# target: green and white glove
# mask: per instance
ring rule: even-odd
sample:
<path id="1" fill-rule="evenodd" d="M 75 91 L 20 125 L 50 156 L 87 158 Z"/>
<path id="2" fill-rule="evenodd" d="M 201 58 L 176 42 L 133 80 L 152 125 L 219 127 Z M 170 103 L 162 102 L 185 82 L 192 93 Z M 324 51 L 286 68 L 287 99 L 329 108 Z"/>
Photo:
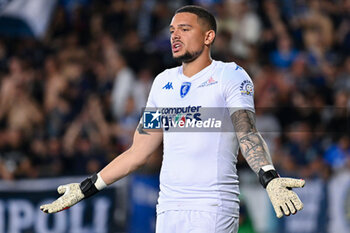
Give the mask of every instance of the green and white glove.
<path id="1" fill-rule="evenodd" d="M 298 211 L 303 210 L 303 204 L 296 193 L 291 190 L 293 188 L 299 188 L 304 187 L 305 181 L 301 179 L 285 178 L 280 178 L 277 173 L 271 165 L 268 165 L 261 168 L 259 172 L 259 178 L 260 182 L 266 189 L 274 209 L 277 217 L 280 218 L 284 215 L 289 216 L 290 214 L 294 214 Z"/>
<path id="2" fill-rule="evenodd" d="M 95 194 L 107 186 L 99 174 L 95 174 L 80 183 L 73 183 L 59 186 L 57 190 L 59 194 L 64 194 L 56 200 L 51 203 L 40 206 L 41 210 L 46 213 L 55 213 L 69 208 L 82 200 L 91 196 Z"/>

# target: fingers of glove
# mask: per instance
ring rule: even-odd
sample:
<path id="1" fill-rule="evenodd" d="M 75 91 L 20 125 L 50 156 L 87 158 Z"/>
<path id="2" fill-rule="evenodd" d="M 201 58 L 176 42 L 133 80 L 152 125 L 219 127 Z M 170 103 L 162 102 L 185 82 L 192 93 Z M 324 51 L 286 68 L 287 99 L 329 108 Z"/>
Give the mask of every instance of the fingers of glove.
<path id="1" fill-rule="evenodd" d="M 55 213 L 69 208 L 69 206 L 64 206 L 56 204 L 58 203 L 53 202 L 53 203 L 40 206 L 40 208 L 43 212 L 48 213 Z"/>
<path id="2" fill-rule="evenodd" d="M 41 205 L 40 208 L 43 212 L 48 213 L 48 206 L 46 203 L 45 205 Z"/>
<path id="3" fill-rule="evenodd" d="M 291 201 L 287 202 L 286 204 L 288 207 L 292 215 L 293 214 L 294 215 L 297 211 L 294 205 Z"/>
<path id="4" fill-rule="evenodd" d="M 273 207 L 275 211 L 277 217 L 280 218 L 283 216 L 283 213 L 279 205 L 273 205 Z"/>
<path id="5" fill-rule="evenodd" d="M 283 180 L 283 186 L 293 188 L 299 188 L 304 187 L 305 183 L 305 180 L 300 179 L 286 178 L 282 178 Z"/>
<path id="6" fill-rule="evenodd" d="M 54 207 L 56 207 L 52 204 L 47 204 L 40 207 L 40 208 L 43 212 L 48 213 L 53 213 L 57 212 Z"/>
<path id="7" fill-rule="evenodd" d="M 286 203 L 283 203 L 281 206 L 281 207 L 283 211 L 286 216 L 289 216 L 291 213 Z"/>
<path id="8" fill-rule="evenodd" d="M 303 209 L 303 204 L 297 195 L 295 194 L 292 199 L 293 200 L 291 200 L 294 205 L 296 209 L 297 210 L 299 211 Z"/>
<path id="9" fill-rule="evenodd" d="M 64 194 L 66 190 L 66 185 L 62 185 L 57 188 L 57 192 L 60 194 Z"/>

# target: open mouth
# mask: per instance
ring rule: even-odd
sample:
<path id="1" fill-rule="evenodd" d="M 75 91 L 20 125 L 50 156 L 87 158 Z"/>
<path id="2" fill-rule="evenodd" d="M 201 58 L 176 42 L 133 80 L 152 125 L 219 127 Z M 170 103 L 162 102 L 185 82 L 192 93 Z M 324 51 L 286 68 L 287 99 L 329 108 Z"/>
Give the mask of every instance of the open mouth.
<path id="1" fill-rule="evenodd" d="M 182 47 L 182 43 L 180 42 L 176 42 L 172 44 L 172 49 L 173 53 L 175 53 L 179 52 Z"/>

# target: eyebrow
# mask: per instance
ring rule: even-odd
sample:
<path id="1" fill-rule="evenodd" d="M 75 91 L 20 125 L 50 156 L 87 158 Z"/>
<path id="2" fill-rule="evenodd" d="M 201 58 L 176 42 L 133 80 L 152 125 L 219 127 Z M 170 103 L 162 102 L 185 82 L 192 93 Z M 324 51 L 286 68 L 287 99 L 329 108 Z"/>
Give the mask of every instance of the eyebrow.
<path id="1" fill-rule="evenodd" d="M 176 26 L 181 27 L 192 27 L 192 25 L 188 24 L 179 24 Z M 171 25 L 170 24 L 169 29 L 174 28 L 174 27 L 175 26 Z"/>

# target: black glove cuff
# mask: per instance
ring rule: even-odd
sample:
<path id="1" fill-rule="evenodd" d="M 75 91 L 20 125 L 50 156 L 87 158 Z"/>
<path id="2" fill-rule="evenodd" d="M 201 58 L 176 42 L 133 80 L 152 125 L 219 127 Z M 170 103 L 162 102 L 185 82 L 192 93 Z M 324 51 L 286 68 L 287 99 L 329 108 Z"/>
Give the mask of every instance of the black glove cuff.
<path id="1" fill-rule="evenodd" d="M 90 177 L 86 179 L 80 183 L 80 188 L 83 194 L 84 194 L 84 198 L 87 198 L 95 194 L 99 191 L 96 187 L 94 183 L 96 182 L 97 178 L 97 174 L 95 173 Z"/>
<path id="2" fill-rule="evenodd" d="M 258 174 L 260 183 L 261 183 L 264 188 L 266 188 L 266 187 L 271 180 L 279 177 L 278 173 L 274 170 L 269 170 L 265 172 L 263 169 L 260 169 Z"/>

